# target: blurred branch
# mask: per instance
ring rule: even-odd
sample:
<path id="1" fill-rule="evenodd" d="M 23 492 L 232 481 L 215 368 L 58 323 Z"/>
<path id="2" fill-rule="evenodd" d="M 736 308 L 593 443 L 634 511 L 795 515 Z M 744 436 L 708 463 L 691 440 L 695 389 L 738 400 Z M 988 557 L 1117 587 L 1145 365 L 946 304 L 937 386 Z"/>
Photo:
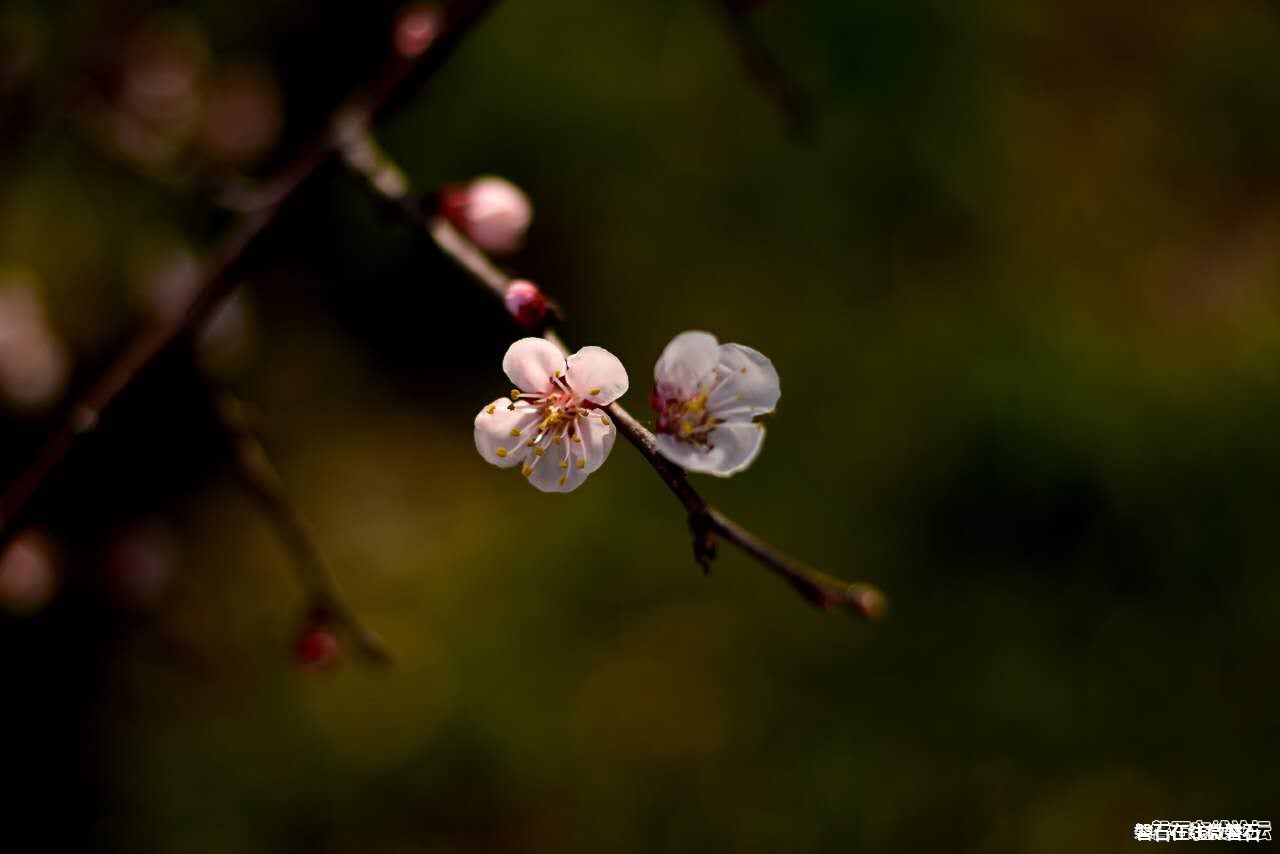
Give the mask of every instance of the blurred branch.
<path id="1" fill-rule="evenodd" d="M 357 120 L 365 127 L 397 105 L 412 88 L 425 82 L 449 58 L 465 36 L 499 0 L 472 0 L 452 3 L 444 9 L 439 33 L 416 49 L 400 49 L 373 84 L 351 96 L 335 114 L 330 125 L 251 200 L 243 200 L 242 213 L 207 258 L 192 296 L 182 310 L 145 326 L 102 375 L 71 407 L 66 419 L 50 435 L 29 464 L 8 484 L 0 498 L 0 548 L 13 539 L 24 511 L 83 436 L 95 430 L 104 414 L 153 362 L 180 339 L 203 324 L 232 291 L 245 268 L 249 250 L 297 190 L 333 154 L 339 143 L 342 128 Z M 263 491 L 264 502 L 304 566 L 311 591 L 320 591 L 332 613 L 347 614 L 329 573 L 310 544 L 297 517 L 280 498 L 278 489 L 274 498 Z"/>
<path id="2" fill-rule="evenodd" d="M 690 484 L 683 470 L 660 455 L 654 435 L 616 401 L 604 408 L 620 432 L 643 455 L 687 511 L 692 534 L 695 560 L 707 571 L 717 552 L 717 536 L 730 542 L 783 579 L 812 604 L 827 609 L 846 606 L 864 617 L 879 617 L 888 605 L 882 592 L 870 585 L 843 581 L 792 560 L 713 507 Z M 402 171 L 381 151 L 368 133 L 352 133 L 346 136 L 340 152 L 350 168 L 362 176 L 373 193 L 412 224 L 426 232 L 440 250 L 457 264 L 474 282 L 489 291 L 502 306 L 507 288 L 514 280 L 487 257 L 484 252 L 442 216 L 426 212 L 419 201 L 411 195 Z M 556 332 L 544 326 L 540 334 L 566 353 L 570 352 Z"/>
<path id="3" fill-rule="evenodd" d="M 366 658 L 377 663 L 390 663 L 391 657 L 382 640 L 361 624 L 341 594 L 335 576 L 315 540 L 309 524 L 289 498 L 280 475 L 248 418 L 243 403 L 229 392 L 209 382 L 208 389 L 222 426 L 232 444 L 238 475 L 245 489 L 257 500 L 293 559 L 292 563 L 301 586 L 309 599 L 307 620 L 310 624 L 344 629 L 355 639 L 358 651 Z"/>
<path id="4" fill-rule="evenodd" d="M 757 89 L 776 106 L 786 122 L 789 130 L 794 136 L 801 136 L 809 130 L 813 121 L 813 110 L 809 96 L 790 76 L 774 56 L 759 34 L 749 16 L 753 4 L 744 0 L 716 0 L 727 39 L 736 52 L 744 69 Z"/>

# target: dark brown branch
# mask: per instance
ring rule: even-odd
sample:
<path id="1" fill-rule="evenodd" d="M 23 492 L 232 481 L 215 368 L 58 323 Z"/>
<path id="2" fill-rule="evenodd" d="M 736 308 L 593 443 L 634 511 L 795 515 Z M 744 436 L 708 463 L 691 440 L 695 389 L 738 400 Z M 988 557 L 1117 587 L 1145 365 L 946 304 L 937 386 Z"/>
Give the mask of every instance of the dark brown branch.
<path id="1" fill-rule="evenodd" d="M 796 136 L 804 135 L 813 124 L 813 111 L 810 97 L 788 74 L 762 39 L 749 17 L 750 4 L 741 0 L 716 0 L 727 38 L 735 50 L 744 69 L 757 89 L 774 104 L 785 120 L 789 131 Z"/>
<path id="2" fill-rule="evenodd" d="M 659 453 L 654 435 L 616 401 L 605 408 L 619 431 L 643 455 L 686 510 L 692 534 L 695 560 L 707 571 L 716 554 L 716 537 L 729 541 L 782 578 L 812 604 L 827 609 L 846 607 L 865 617 L 881 617 L 888 604 L 882 592 L 870 585 L 843 581 L 792 560 L 710 505 L 690 483 L 684 471 Z M 513 280 L 463 234 L 439 214 L 428 214 L 410 193 L 400 170 L 381 152 L 367 133 L 348 137 L 340 152 L 350 167 L 366 179 L 367 187 L 412 224 L 426 232 L 439 249 L 502 304 L 506 290 Z M 553 329 L 541 329 L 542 335 L 568 355 L 570 351 Z"/>
<path id="3" fill-rule="evenodd" d="M 289 553 L 301 587 L 308 596 L 307 620 L 309 624 L 334 627 L 346 631 L 355 640 L 357 651 L 365 658 L 376 663 L 389 663 L 392 658 L 382 641 L 359 621 L 341 593 L 334 574 L 316 542 L 309 524 L 289 498 L 279 473 L 249 421 L 242 403 L 232 394 L 209 383 L 208 387 L 222 426 L 232 445 L 239 479 L 247 492 L 257 500 L 264 514 L 272 524 Z"/>

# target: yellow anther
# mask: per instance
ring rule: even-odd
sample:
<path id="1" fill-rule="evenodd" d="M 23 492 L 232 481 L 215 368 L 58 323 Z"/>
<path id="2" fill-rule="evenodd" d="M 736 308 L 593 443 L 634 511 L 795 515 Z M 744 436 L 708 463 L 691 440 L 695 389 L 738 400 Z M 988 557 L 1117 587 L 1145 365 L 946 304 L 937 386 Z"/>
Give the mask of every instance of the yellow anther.
<path id="1" fill-rule="evenodd" d="M 512 428 L 510 431 L 510 435 L 513 437 L 517 437 L 521 435 L 522 431 L 517 428 Z"/>
<path id="2" fill-rule="evenodd" d="M 526 464 L 522 467 L 521 474 L 525 477 L 529 477 L 533 469 L 532 465 Z"/>
<path id="3" fill-rule="evenodd" d="M 694 432 L 694 428 L 692 424 L 686 421 L 681 421 L 679 429 L 681 435 L 686 437 L 690 435 Z"/>
<path id="4" fill-rule="evenodd" d="M 705 423 L 709 426 L 714 426 L 721 423 L 721 419 L 713 417 L 708 417 Z"/>
<path id="5" fill-rule="evenodd" d="M 744 374 L 748 373 L 748 368 L 744 366 L 744 367 L 740 368 L 739 371 Z"/>
<path id="6" fill-rule="evenodd" d="M 561 370 L 557 369 L 555 372 L 555 377 L 559 378 L 563 377 L 563 373 Z"/>
<path id="7" fill-rule="evenodd" d="M 576 463 L 576 468 L 580 470 L 585 468 L 586 463 L 585 462 L 585 458 L 579 458 Z"/>
<path id="8" fill-rule="evenodd" d="M 569 465 L 568 460 L 561 460 L 559 463 L 559 468 L 563 470 L 568 469 Z"/>
<path id="9" fill-rule="evenodd" d="M 580 436 L 575 434 L 573 437 L 573 442 L 575 443 L 579 443 L 579 445 L 582 441 L 582 440 Z"/>
<path id="10" fill-rule="evenodd" d="M 539 457 L 543 456 L 545 453 L 545 448 L 539 447 L 534 449 L 534 454 Z"/>
<path id="11" fill-rule="evenodd" d="M 589 390 L 589 394 L 594 395 L 598 395 L 601 391 L 601 387 L 594 387 Z"/>
<path id="12" fill-rule="evenodd" d="M 552 441 L 556 445 L 563 445 L 563 437 L 559 436 L 555 436 Z"/>
<path id="13" fill-rule="evenodd" d="M 567 475 L 562 475 L 559 479 L 559 484 L 562 488 L 566 483 L 567 479 Z"/>
<path id="14" fill-rule="evenodd" d="M 498 447 L 495 452 L 499 458 L 505 458 L 508 453 L 507 449 L 504 447 Z"/>
<path id="15" fill-rule="evenodd" d="M 702 393 L 687 402 L 686 407 L 688 411 L 694 412 L 701 411 L 704 407 L 707 397 L 706 393 Z"/>
<path id="16" fill-rule="evenodd" d="M 532 437 L 524 444 L 529 447 L 534 447 L 537 443 L 536 438 Z"/>
<path id="17" fill-rule="evenodd" d="M 514 402 L 520 398 L 521 392 L 517 389 L 512 389 L 510 392 L 510 397 Z"/>
<path id="18" fill-rule="evenodd" d="M 491 415 L 495 413 L 496 405 L 490 405 L 486 410 L 487 413 Z"/>
<path id="19" fill-rule="evenodd" d="M 610 425 L 610 421 L 607 416 L 601 416 L 600 423 L 606 426 Z"/>

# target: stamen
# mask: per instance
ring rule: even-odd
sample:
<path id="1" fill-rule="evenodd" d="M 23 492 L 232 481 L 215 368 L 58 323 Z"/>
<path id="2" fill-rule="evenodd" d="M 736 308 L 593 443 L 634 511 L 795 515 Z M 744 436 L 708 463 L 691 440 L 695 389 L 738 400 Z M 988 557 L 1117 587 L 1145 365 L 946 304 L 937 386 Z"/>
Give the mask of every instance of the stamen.
<path id="1" fill-rule="evenodd" d="M 694 431 L 693 425 L 687 421 L 682 421 L 679 427 L 679 431 L 682 436 L 690 436 Z"/>
<path id="2" fill-rule="evenodd" d="M 575 434 L 572 438 L 573 442 L 579 444 L 583 441 L 579 435 Z"/>
<path id="3" fill-rule="evenodd" d="M 538 447 L 534 449 L 534 454 L 539 457 L 544 456 L 546 449 L 542 447 Z"/>
<path id="4" fill-rule="evenodd" d="M 529 477 L 533 469 L 532 465 L 526 463 L 522 468 L 521 473 L 525 478 Z"/>
<path id="5" fill-rule="evenodd" d="M 598 395 L 601 391 L 601 387 L 594 387 L 589 390 L 589 394 L 594 395 Z"/>
<path id="6" fill-rule="evenodd" d="M 559 464 L 559 468 L 563 470 L 564 469 L 568 469 L 569 465 L 567 460 L 561 460 Z"/>
<path id="7" fill-rule="evenodd" d="M 563 445 L 563 436 L 556 435 L 552 440 L 555 445 Z"/>
<path id="8" fill-rule="evenodd" d="M 536 437 L 531 437 L 525 444 L 529 447 L 534 447 L 537 443 Z"/>
<path id="9" fill-rule="evenodd" d="M 567 475 L 562 475 L 559 479 L 559 484 L 562 488 L 566 483 L 567 479 Z"/>
<path id="10" fill-rule="evenodd" d="M 521 395 L 520 390 L 516 389 L 512 389 L 509 394 L 511 399 L 513 402 L 520 399 Z"/>
<path id="11" fill-rule="evenodd" d="M 510 431 L 510 435 L 513 437 L 517 437 L 521 435 L 522 431 L 517 428 L 512 428 Z"/>
<path id="12" fill-rule="evenodd" d="M 576 468 L 580 470 L 585 468 L 585 458 L 579 457 L 576 463 Z"/>
<path id="13" fill-rule="evenodd" d="M 496 405 L 490 405 L 486 410 L 487 413 L 491 415 L 495 413 Z"/>
<path id="14" fill-rule="evenodd" d="M 606 426 L 610 425 L 610 421 L 607 416 L 601 416 L 600 423 Z"/>
<path id="15" fill-rule="evenodd" d="M 495 452 L 499 458 L 505 458 L 508 454 L 508 450 L 504 447 L 498 447 Z"/>

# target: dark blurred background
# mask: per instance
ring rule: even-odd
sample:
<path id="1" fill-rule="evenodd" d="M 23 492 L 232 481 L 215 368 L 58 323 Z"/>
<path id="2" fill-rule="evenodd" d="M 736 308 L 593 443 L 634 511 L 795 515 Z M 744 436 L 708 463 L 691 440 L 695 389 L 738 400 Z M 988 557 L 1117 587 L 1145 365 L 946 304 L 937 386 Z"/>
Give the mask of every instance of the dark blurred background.
<path id="1" fill-rule="evenodd" d="M 418 191 L 493 172 L 524 187 L 537 210 L 526 248 L 509 263 L 560 299 L 569 342 L 607 346 L 631 369 L 630 408 L 644 411 L 652 362 L 674 333 L 700 327 L 768 353 L 781 373 L 784 397 L 760 460 L 732 481 L 697 480 L 711 500 L 769 540 L 825 570 L 882 586 L 893 607 L 880 625 L 814 612 L 744 556 L 727 549 L 708 579 L 695 568 L 680 508 L 629 446 L 571 495 L 544 495 L 482 461 L 471 446 L 474 412 L 508 388 L 499 359 L 517 331 L 420 236 L 380 211 L 354 177 L 330 165 L 288 204 L 236 298 L 198 341 L 152 369 L 42 493 L 0 574 L 0 849 L 137 852 L 553 852 L 1112 851 L 1133 845 L 1133 823 L 1158 819 L 1278 819 L 1280 459 L 1280 8 L 1248 0 L 1120 4 L 1098 0 L 774 0 L 749 22 L 813 102 L 815 120 L 797 136 L 745 73 L 714 3 L 512 1 L 477 29 L 446 69 L 379 130 Z M 385 57 L 396 6 L 378 2 L 7 2 L 0 6 L 0 388 L 4 402 L 3 472 L 16 473 L 63 407 L 149 315 L 171 306 L 230 217 L 213 202 L 228 179 L 281 166 Z M 303 602 L 276 536 L 233 481 L 199 376 L 212 373 L 252 403 L 268 446 L 359 611 L 395 649 L 397 664 L 384 672 L 345 658 L 332 674 L 301 673 L 288 652 Z"/>

